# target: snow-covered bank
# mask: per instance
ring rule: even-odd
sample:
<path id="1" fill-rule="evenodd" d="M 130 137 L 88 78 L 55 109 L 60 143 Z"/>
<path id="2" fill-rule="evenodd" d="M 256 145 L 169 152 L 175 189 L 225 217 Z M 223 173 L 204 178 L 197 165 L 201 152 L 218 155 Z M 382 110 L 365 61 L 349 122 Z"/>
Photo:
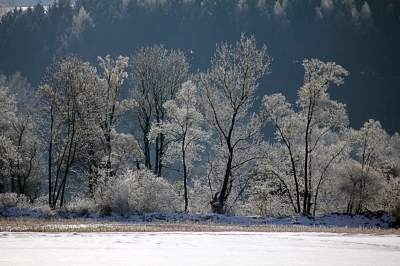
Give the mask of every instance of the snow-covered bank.
<path id="1" fill-rule="evenodd" d="M 400 260 L 400 237 L 394 236 L 349 235 L 338 234 L 301 233 L 229 233 L 87 233 L 83 234 L 75 233 L 48 234 L 36 233 L 0 233 L 0 265 L 59 265 L 175 265 L 282 265 L 375 265 L 397 265 Z"/>
<path id="2" fill-rule="evenodd" d="M 394 227 L 395 218 L 382 212 L 366 212 L 361 215 L 335 213 L 318 217 L 289 217 L 285 218 L 271 217 L 245 217 L 214 214 L 166 213 L 136 213 L 126 216 L 120 216 L 116 214 L 112 214 L 109 216 L 100 216 L 94 213 L 85 213 L 78 214 L 74 212 L 61 211 L 57 212 L 42 208 L 32 209 L 22 209 L 15 207 L 0 207 L 0 218 L 32 218 L 37 219 L 41 218 L 64 219 L 73 219 L 78 218 L 95 222 L 102 221 L 137 223 L 174 222 L 196 222 L 233 224 L 236 225 L 281 225 L 288 226 L 292 225 L 301 226 L 327 227 L 370 228 L 380 228 L 385 229 Z"/>

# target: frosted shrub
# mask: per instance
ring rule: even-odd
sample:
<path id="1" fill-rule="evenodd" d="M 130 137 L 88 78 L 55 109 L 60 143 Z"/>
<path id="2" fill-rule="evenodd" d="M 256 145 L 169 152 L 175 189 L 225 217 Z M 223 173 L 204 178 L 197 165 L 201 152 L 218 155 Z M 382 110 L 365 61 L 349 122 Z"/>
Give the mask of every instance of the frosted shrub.
<path id="1" fill-rule="evenodd" d="M 397 178 L 391 178 L 387 183 L 383 193 L 382 192 L 383 198 L 381 202 L 382 208 L 387 214 L 394 216 L 399 220 L 400 223 L 400 177 L 395 177 Z"/>
<path id="2" fill-rule="evenodd" d="M 125 177 L 126 176 L 122 176 L 121 179 L 118 179 L 113 188 L 112 198 L 111 203 L 109 207 L 113 212 L 117 212 L 118 214 L 123 215 L 127 214 L 131 211 L 129 203 L 129 189 L 125 183 L 124 181 Z"/>
<path id="3" fill-rule="evenodd" d="M 118 186 L 120 182 L 119 177 L 113 177 L 116 179 L 110 180 L 103 175 L 98 178 L 96 187 L 94 189 L 94 193 L 93 198 L 95 206 L 96 211 L 101 215 L 109 216 L 113 212 L 118 208 L 115 208 L 114 203 L 116 196 L 122 192 L 119 190 Z"/>
<path id="4" fill-rule="evenodd" d="M 286 198 L 284 196 L 277 194 L 264 194 L 258 193 L 260 194 L 255 194 L 251 195 L 249 202 L 248 207 L 252 214 L 258 216 L 267 216 L 284 217 L 289 216 L 294 214 L 291 207 L 287 202 Z"/>
<path id="5" fill-rule="evenodd" d="M 257 178 L 253 183 L 250 189 L 249 195 L 248 206 L 253 215 L 260 216 L 269 216 L 284 217 L 294 215 L 295 213 L 293 205 L 291 205 L 290 198 L 287 190 L 283 189 L 280 181 L 273 177 L 265 173 L 264 175 Z"/>
<path id="6" fill-rule="evenodd" d="M 129 171 L 124 175 L 123 184 L 126 189 L 122 191 L 128 194 L 128 201 L 129 207 L 132 211 L 145 212 L 175 212 L 180 210 L 178 196 L 174 190 L 173 186 L 165 179 L 161 177 L 156 177 L 152 172 L 147 169 L 142 169 L 138 171 Z"/>
<path id="7" fill-rule="evenodd" d="M 192 212 L 208 213 L 211 212 L 210 203 L 212 199 L 212 197 L 208 183 L 208 180 L 204 177 L 196 177 L 192 178 L 192 185 L 189 189 L 189 210 Z"/>
<path id="8" fill-rule="evenodd" d="M 171 184 L 165 179 L 161 177 L 156 177 L 152 172 L 147 169 L 143 169 L 135 171 L 129 170 L 117 177 L 111 182 L 110 181 L 96 189 L 95 198 L 96 204 L 98 209 L 101 214 L 109 214 L 113 212 L 123 215 L 127 214 L 130 212 L 175 212 L 179 210 L 179 199 Z"/>
<path id="9" fill-rule="evenodd" d="M 43 201 L 44 202 L 36 201 L 32 204 L 29 200 L 24 194 L 19 196 L 15 193 L 5 193 L 0 195 L 0 207 L 8 208 L 10 210 L 5 213 L 9 213 L 13 216 L 27 216 L 39 218 L 53 218 L 56 214 L 55 210 L 51 210 L 47 202 Z"/>
<path id="10" fill-rule="evenodd" d="M 18 199 L 19 201 L 17 194 L 13 193 L 3 193 L 5 194 L 0 194 L 0 206 L 3 207 L 16 207 L 18 204 Z"/>
<path id="11" fill-rule="evenodd" d="M 363 170 L 361 165 L 353 164 L 345 166 L 342 171 L 342 183 L 339 189 L 340 193 L 336 196 L 344 199 L 347 207 L 346 212 L 353 213 L 361 213 L 367 210 L 378 210 L 382 208 L 382 204 L 383 194 L 382 192 L 385 188 L 384 179 L 380 173 L 371 168 L 369 171 Z"/>
<path id="12" fill-rule="evenodd" d="M 241 201 L 234 202 L 236 203 L 231 206 L 227 206 L 229 207 L 227 214 L 237 216 L 258 216 L 257 213 L 254 212 L 253 207 L 251 202 L 249 201 L 239 200 Z"/>
<path id="13" fill-rule="evenodd" d="M 53 218 L 57 215 L 57 211 L 54 211 L 56 210 L 50 208 L 48 200 L 48 195 L 44 195 L 40 197 L 39 197 L 36 199 L 35 199 L 34 203 L 29 206 L 41 217 L 44 218 Z"/>
<path id="14" fill-rule="evenodd" d="M 19 197 L 16 193 L 2 193 L 4 194 L 0 194 L 0 207 L 17 207 L 21 209 L 30 207 L 30 205 L 29 201 L 26 196 L 21 194 Z"/>
<path id="15" fill-rule="evenodd" d="M 90 212 L 95 210 L 95 206 L 92 200 L 83 196 L 76 196 L 70 200 L 66 206 L 66 208 L 69 212 L 70 211 L 77 213 L 77 214 L 82 216 L 84 215 L 88 215 Z"/>
<path id="16" fill-rule="evenodd" d="M 33 206 L 34 208 L 38 208 L 47 207 L 49 204 L 49 199 L 48 195 L 45 195 L 41 196 L 35 199 L 34 204 L 33 202 Z"/>

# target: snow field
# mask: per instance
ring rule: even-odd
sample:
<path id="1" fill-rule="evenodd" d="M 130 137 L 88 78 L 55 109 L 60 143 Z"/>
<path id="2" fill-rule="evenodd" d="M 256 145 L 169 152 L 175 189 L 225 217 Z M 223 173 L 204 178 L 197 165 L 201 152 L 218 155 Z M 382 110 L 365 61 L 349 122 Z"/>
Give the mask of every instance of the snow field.
<path id="1" fill-rule="evenodd" d="M 67 233 L 14 233 L 2 232 L 0 236 L 0 265 L 55 265 L 59 266 L 64 265 L 184 265 L 364 265 L 399 265 L 400 259 L 400 236 L 356 235 L 316 233 L 250 233 L 236 232 L 214 233 Z"/>

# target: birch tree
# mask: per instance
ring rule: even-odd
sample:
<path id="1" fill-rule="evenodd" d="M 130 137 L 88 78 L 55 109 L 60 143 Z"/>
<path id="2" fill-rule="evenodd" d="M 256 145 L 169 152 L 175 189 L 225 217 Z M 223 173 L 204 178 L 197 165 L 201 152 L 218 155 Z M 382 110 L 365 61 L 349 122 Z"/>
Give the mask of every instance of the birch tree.
<path id="1" fill-rule="evenodd" d="M 181 163 L 184 187 L 184 212 L 188 211 L 188 179 L 193 167 L 193 162 L 201 160 L 199 153 L 206 148 L 200 143 L 208 140 L 208 133 L 201 128 L 203 122 L 203 117 L 199 110 L 199 106 L 197 96 L 197 89 L 192 81 L 188 81 L 182 84 L 182 88 L 178 92 L 175 100 L 169 100 L 164 105 L 166 112 L 166 121 L 159 124 L 153 123 L 149 136 L 150 139 L 155 139 L 160 133 L 165 135 L 165 140 L 169 142 L 168 147 L 162 159 L 173 164 L 178 159 Z"/>
<path id="2" fill-rule="evenodd" d="M 233 201 L 237 200 L 246 188 L 251 177 L 249 166 L 260 156 L 261 136 L 260 130 L 264 126 L 264 122 L 259 115 L 249 112 L 256 98 L 255 94 L 258 88 L 258 80 L 269 72 L 269 67 L 271 60 L 267 53 L 265 44 L 259 51 L 256 46 L 256 41 L 254 37 L 247 37 L 243 34 L 234 47 L 225 43 L 217 45 L 215 54 L 211 61 L 211 70 L 198 74 L 198 85 L 201 91 L 205 115 L 216 141 L 213 146 L 214 152 L 221 167 L 221 173 L 213 175 L 217 178 L 217 187 L 214 198 L 211 203 L 213 212 L 222 213 L 227 212 L 225 205 L 234 187 L 238 190 Z M 223 176 L 216 177 L 220 174 Z"/>

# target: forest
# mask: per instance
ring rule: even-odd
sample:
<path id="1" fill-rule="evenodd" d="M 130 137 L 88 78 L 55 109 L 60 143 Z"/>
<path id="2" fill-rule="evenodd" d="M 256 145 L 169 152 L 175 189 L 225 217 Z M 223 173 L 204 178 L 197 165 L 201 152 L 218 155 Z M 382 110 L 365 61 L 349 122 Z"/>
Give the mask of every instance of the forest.
<path id="1" fill-rule="evenodd" d="M 106 0 L 59 0 L 48 6 L 39 3 L 27 8 L 9 8 L 3 12 L 0 25 L 0 190 L 0 205 L 15 204 L 46 205 L 51 209 L 67 209 L 98 212 L 102 214 L 140 212 L 193 212 L 264 216 L 319 215 L 335 212 L 358 213 L 381 210 L 393 215 L 400 215 L 400 110 L 400 1 L 312 0 L 307 1 L 291 0 L 276 1 L 262 0 L 217 1 Z"/>

